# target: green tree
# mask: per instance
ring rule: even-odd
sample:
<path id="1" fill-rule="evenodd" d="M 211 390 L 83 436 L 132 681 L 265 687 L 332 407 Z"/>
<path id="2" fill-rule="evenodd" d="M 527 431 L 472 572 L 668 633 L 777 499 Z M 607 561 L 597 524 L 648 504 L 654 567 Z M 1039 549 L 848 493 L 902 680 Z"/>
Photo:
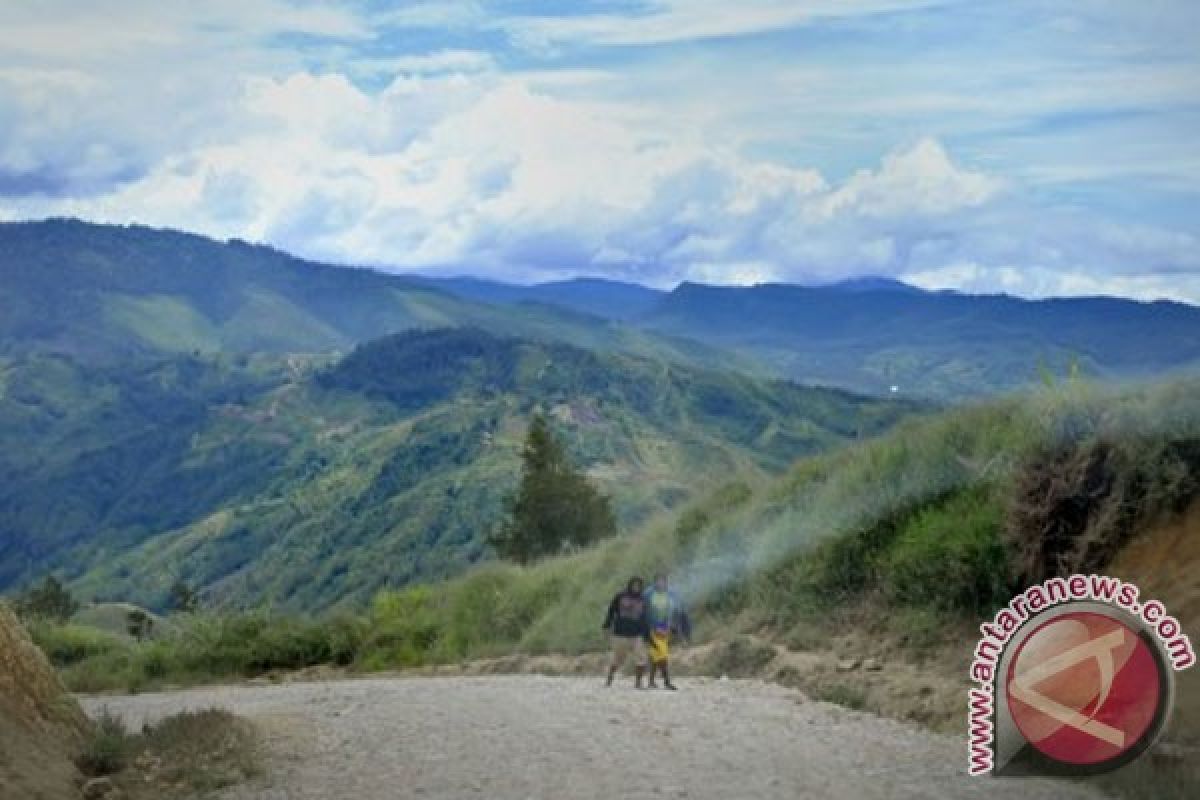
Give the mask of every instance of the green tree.
<path id="1" fill-rule="evenodd" d="M 524 564 L 543 556 L 558 553 L 573 547 L 584 546 L 616 533 L 616 523 L 610 500 L 593 486 L 584 474 L 571 464 L 560 441 L 550 429 L 544 417 L 537 415 L 532 420 L 522 452 L 523 467 L 520 485 L 507 504 L 508 516 L 489 538 L 490 543 L 502 557 Z"/>
<path id="2" fill-rule="evenodd" d="M 42 617 L 66 622 L 78 609 L 79 605 L 63 584 L 52 574 L 45 578 L 40 586 L 30 588 L 18 601 L 18 611 L 25 617 Z"/>
<path id="3" fill-rule="evenodd" d="M 177 580 L 171 588 L 169 595 L 169 603 L 172 610 L 185 613 L 191 613 L 197 610 L 199 603 L 198 595 L 185 581 Z"/>
<path id="4" fill-rule="evenodd" d="M 126 616 L 126 625 L 128 633 L 137 640 L 141 641 L 153 634 L 154 620 L 144 611 L 137 609 L 128 612 Z"/>

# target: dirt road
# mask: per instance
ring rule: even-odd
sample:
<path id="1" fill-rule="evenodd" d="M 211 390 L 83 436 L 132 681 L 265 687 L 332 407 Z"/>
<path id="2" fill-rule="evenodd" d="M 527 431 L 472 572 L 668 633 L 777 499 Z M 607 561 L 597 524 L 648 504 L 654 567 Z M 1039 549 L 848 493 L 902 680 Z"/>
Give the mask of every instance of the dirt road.
<path id="1" fill-rule="evenodd" d="M 794 691 L 755 682 L 690 679 L 679 693 L 633 691 L 629 683 L 607 690 L 595 679 L 522 676 L 370 679 L 201 689 L 125 697 L 84 698 L 85 707 L 93 714 L 105 705 L 134 725 L 186 709 L 224 707 L 258 722 L 265 736 L 270 776 L 257 783 L 226 792 L 223 799 L 362 800 L 493 798 L 595 798 L 784 799 L 811 798 L 956 798 L 993 797 L 1065 800 L 1098 796 L 1081 786 L 1040 781 L 971 779 L 964 775 L 964 746 L 958 738 L 934 735 L 906 725 L 806 699 Z"/>

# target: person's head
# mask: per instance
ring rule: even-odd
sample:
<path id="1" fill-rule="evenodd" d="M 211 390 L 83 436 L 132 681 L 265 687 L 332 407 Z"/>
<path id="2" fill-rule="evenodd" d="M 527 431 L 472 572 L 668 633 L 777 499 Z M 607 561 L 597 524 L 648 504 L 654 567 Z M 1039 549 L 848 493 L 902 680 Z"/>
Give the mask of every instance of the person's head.
<path id="1" fill-rule="evenodd" d="M 668 587 L 668 575 L 664 572 L 655 574 L 654 583 L 655 588 L 659 591 L 667 591 Z"/>
<path id="2" fill-rule="evenodd" d="M 644 582 L 640 576 L 632 576 L 628 582 L 627 587 L 627 592 L 638 594 L 642 593 L 644 586 Z"/>

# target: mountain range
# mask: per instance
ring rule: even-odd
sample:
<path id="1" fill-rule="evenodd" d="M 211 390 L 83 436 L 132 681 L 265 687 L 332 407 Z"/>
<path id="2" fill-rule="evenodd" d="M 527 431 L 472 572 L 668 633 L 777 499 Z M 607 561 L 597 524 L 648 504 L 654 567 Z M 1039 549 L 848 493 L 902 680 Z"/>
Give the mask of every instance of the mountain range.
<path id="1" fill-rule="evenodd" d="M 463 278 L 437 280 L 430 283 L 456 295 L 501 305 L 535 300 L 617 320 L 646 332 L 694 340 L 758 362 L 776 374 L 805 383 L 838 386 L 876 395 L 898 391 L 922 398 L 953 401 L 1018 390 L 1048 378 L 1076 372 L 1102 380 L 1135 379 L 1195 371 L 1200 364 L 1200 308 L 1171 301 L 1144 302 L 1112 297 L 1025 299 L 1002 295 L 972 295 L 949 291 L 926 291 L 892 279 L 867 277 L 821 286 L 764 284 L 748 287 L 723 287 L 684 282 L 671 291 L 657 291 L 634 285 L 584 279 L 521 287 Z"/>
<path id="2" fill-rule="evenodd" d="M 303 261 L 263 246 L 140 227 L 101 226 L 70 220 L 0 224 L 0 352 L 53 351 L 99 360 L 140 352 L 342 352 L 369 338 L 409 329 L 471 325 L 501 334 L 560 340 L 591 349 L 640 354 L 876 394 L 900 392 L 917 398 L 952 401 L 1021 389 L 1049 377 L 1074 372 L 1106 380 L 1140 378 L 1194 371 L 1200 363 L 1200 308 L 1172 301 L 1143 302 L 1109 297 L 1031 299 L 922 290 L 887 278 L 861 278 L 823 286 L 772 284 L 730 288 L 684 282 L 669 292 L 615 281 L 588 278 L 521 286 L 474 277 L 400 276 Z"/>
<path id="3" fill-rule="evenodd" d="M 263 246 L 161 230 L 54 221 L 0 224 L 0 592 L 57 570 L 84 596 L 161 606 L 175 578 L 192 581 L 213 605 L 252 606 L 268 603 L 299 609 L 361 604 L 382 587 L 440 579 L 490 556 L 485 541 L 516 481 L 522 437 L 532 413 L 547 414 L 571 455 L 613 499 L 626 534 L 723 483 L 778 473 L 801 456 L 878 433 L 939 403 L 1013 389 L 1072 366 L 1103 377 L 1137 377 L 1189 370 L 1200 360 L 1200 309 L 1177 303 L 1144 303 L 1108 298 L 1036 301 L 924 291 L 888 279 L 863 279 L 822 287 L 775 285 L 734 288 L 685 283 L 670 291 L 592 278 L 521 287 L 482 279 L 406 276 L 312 263 Z"/>

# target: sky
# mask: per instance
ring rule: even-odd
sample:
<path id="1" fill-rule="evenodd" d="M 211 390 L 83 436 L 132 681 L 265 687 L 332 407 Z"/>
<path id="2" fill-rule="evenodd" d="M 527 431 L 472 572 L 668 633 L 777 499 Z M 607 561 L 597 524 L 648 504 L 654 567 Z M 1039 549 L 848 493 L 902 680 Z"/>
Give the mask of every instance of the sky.
<path id="1" fill-rule="evenodd" d="M 772 281 L 820 283 L 864 275 L 893 276 L 922 286 L 1032 296 L 1101 294 L 1200 301 L 1200 4 L 1192 0 L 1004 0 L 606 0 L 602 2 L 295 2 L 291 0 L 31 0 L 0 3 L 0 221 L 68 216 L 103 222 L 146 224 L 263 242 L 300 255 L 330 262 L 531 282 L 589 274 L 667 287 L 684 280 L 736 285 Z"/>

